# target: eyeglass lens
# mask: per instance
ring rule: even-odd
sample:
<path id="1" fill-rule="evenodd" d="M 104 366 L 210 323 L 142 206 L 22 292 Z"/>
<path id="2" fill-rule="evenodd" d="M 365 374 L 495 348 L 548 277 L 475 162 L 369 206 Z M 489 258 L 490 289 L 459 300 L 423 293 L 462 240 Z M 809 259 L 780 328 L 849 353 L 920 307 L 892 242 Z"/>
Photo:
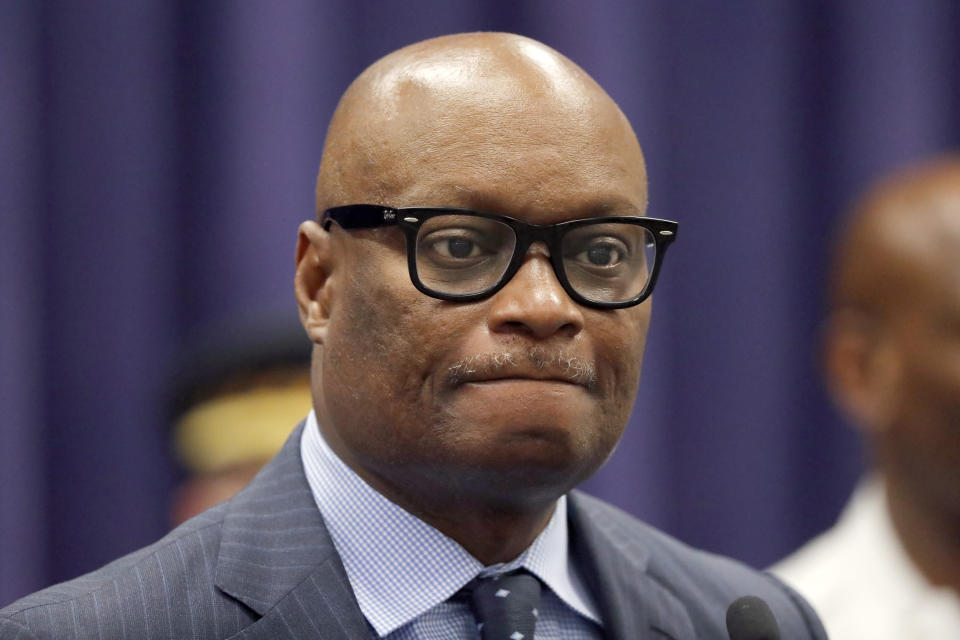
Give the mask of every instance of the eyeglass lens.
<path id="1" fill-rule="evenodd" d="M 517 241 L 514 230 L 505 223 L 488 218 L 452 214 L 434 216 L 424 221 L 418 232 L 415 257 L 417 273 L 424 286 L 441 294 L 468 295 L 482 292 L 499 284 L 511 261 Z M 646 287 L 655 256 L 655 244 L 651 231 L 630 223 L 604 222 L 571 228 L 563 237 L 561 247 L 563 268 L 571 287 L 587 300 L 595 302 L 621 302 L 636 298 Z"/>

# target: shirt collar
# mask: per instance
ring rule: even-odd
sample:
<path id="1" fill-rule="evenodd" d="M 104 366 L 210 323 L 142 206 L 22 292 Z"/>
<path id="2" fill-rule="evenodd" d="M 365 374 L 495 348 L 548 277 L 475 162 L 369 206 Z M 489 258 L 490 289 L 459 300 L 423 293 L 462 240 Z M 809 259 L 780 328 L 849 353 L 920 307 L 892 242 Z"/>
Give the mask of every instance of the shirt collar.
<path id="1" fill-rule="evenodd" d="M 524 553 L 511 562 L 485 567 L 456 542 L 377 492 L 348 467 L 329 447 L 320 434 L 315 413 L 310 411 L 301 441 L 301 452 L 307 480 L 341 560 L 361 610 L 381 638 L 401 627 L 452 596 L 477 575 L 495 575 L 523 567 L 538 577 L 565 603 L 580 614 L 599 623 L 599 615 L 569 559 L 565 495 L 561 497 L 547 526 Z"/>

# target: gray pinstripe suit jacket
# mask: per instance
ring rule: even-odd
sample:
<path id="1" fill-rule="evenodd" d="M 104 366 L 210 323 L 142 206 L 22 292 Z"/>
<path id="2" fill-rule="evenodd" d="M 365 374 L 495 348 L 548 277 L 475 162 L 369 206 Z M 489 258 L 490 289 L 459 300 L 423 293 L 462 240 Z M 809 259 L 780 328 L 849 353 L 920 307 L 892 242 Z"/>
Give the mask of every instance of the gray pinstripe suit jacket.
<path id="1" fill-rule="evenodd" d="M 0 640 L 69 638 L 110 640 L 199 639 L 365 639 L 373 637 L 357 604 L 305 478 L 299 448 L 301 424 L 275 459 L 237 497 L 192 519 L 152 545 L 120 559 L 92 573 L 23 598 L 0 611 Z M 826 638 L 821 625 L 806 603 L 771 576 L 756 572 L 730 560 L 696 551 L 596 499 L 575 491 L 570 497 L 569 520 L 572 552 L 601 608 L 607 637 L 618 639 L 727 639 L 724 623 L 726 606 L 740 595 L 759 595 L 769 603 L 780 623 L 784 640 Z"/>

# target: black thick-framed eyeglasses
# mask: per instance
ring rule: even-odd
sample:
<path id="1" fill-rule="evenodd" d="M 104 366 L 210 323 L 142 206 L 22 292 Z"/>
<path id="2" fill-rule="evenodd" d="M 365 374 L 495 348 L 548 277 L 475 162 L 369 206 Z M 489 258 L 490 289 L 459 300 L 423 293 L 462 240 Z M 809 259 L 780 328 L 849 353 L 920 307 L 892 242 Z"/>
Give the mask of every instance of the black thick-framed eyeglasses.
<path id="1" fill-rule="evenodd" d="M 491 296 L 505 286 L 520 268 L 531 244 L 539 240 L 548 247 L 550 260 L 557 279 L 570 297 L 577 302 L 594 308 L 613 309 L 637 305 L 651 295 L 667 248 L 676 237 L 678 224 L 667 220 L 636 216 L 611 216 L 580 219 L 548 225 L 536 225 L 498 214 L 452 207 L 415 207 L 397 208 L 368 204 L 354 204 L 330 208 L 323 212 L 319 223 L 328 231 L 333 221 L 346 230 L 399 226 L 405 234 L 409 275 L 415 287 L 426 295 L 446 301 L 469 302 Z"/>

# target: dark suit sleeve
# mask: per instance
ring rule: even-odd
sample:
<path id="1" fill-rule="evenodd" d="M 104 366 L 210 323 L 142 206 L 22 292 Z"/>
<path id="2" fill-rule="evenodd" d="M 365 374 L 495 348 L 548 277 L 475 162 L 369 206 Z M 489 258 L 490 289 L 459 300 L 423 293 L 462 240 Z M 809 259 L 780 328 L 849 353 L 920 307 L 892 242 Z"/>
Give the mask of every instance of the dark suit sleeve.
<path id="1" fill-rule="evenodd" d="M 13 621 L 8 618 L 0 618 L 0 640 L 40 640 L 26 628 Z"/>

